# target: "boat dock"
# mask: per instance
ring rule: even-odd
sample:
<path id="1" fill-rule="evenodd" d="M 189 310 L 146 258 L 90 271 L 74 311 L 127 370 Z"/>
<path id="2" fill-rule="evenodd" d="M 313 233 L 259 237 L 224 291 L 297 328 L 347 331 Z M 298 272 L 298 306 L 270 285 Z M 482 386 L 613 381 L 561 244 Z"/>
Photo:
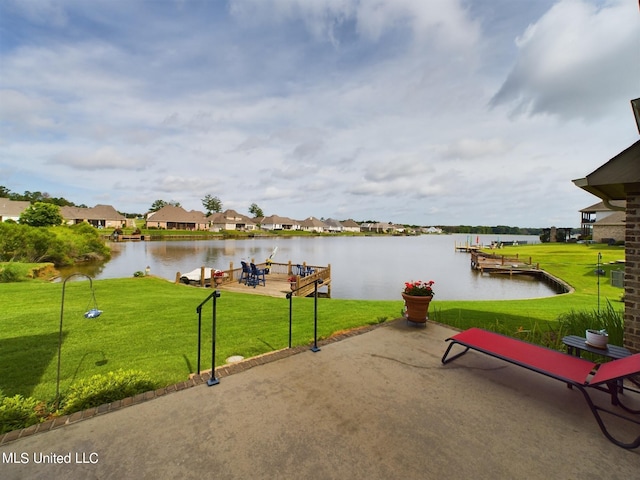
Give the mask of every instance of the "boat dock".
<path id="1" fill-rule="evenodd" d="M 264 282 L 248 282 L 244 280 L 242 267 L 236 269 L 232 261 L 227 270 L 218 270 L 204 266 L 200 267 L 200 274 L 194 277 L 193 271 L 188 274 L 177 273 L 175 283 L 183 283 L 206 288 L 214 287 L 221 291 L 229 291 L 278 297 L 283 297 L 290 292 L 294 296 L 308 296 L 314 293 L 317 282 L 323 296 L 331 297 L 331 265 L 321 266 L 303 264 L 293 264 L 290 260 L 288 263 L 264 262 L 255 264 L 258 270 L 265 270 Z M 219 272 L 218 276 L 214 275 L 216 271 Z"/>
<path id="2" fill-rule="evenodd" d="M 506 274 L 510 276 L 517 275 L 527 275 L 535 277 L 539 280 L 547 284 L 558 293 L 567 293 L 573 291 L 572 287 L 563 281 L 545 271 L 540 269 L 539 263 L 533 264 L 531 257 L 525 260 L 519 258 L 518 254 L 514 257 L 508 257 L 504 255 L 489 254 L 478 250 L 471 252 L 471 268 L 481 273 L 494 274 Z"/>

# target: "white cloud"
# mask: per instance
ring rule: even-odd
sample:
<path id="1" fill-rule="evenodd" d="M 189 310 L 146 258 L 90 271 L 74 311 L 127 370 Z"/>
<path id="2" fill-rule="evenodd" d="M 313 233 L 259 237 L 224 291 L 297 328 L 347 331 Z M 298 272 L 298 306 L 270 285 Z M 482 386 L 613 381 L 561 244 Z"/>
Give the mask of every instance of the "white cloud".
<path id="1" fill-rule="evenodd" d="M 66 166 L 73 169 L 84 170 L 142 170 L 152 164 L 151 160 L 147 158 L 138 158 L 124 154 L 112 147 L 102 147 L 94 151 L 87 151 L 83 152 L 79 151 L 61 152 L 55 154 L 49 162 L 50 164 Z"/>
<path id="2" fill-rule="evenodd" d="M 538 114 L 547 113 L 564 117 L 577 117 L 592 119 L 611 113 L 611 103 L 629 101 L 638 92 L 640 33 L 638 26 L 638 6 L 625 0 L 607 2 L 601 5 L 583 0 L 563 0 L 550 9 L 539 21 L 529 26 L 516 42 L 519 52 L 517 61 L 503 85 L 493 99 L 494 106 L 505 103 L 513 104 L 516 111 Z"/>

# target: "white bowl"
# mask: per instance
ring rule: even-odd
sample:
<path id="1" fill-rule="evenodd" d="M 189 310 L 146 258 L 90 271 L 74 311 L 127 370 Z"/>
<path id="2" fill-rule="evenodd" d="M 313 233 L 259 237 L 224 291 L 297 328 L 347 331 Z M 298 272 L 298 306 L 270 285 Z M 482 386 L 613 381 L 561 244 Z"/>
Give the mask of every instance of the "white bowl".
<path id="1" fill-rule="evenodd" d="M 588 329 L 586 332 L 586 342 L 591 345 L 598 348 L 606 348 L 608 341 L 608 333 L 603 333 L 597 330 Z"/>

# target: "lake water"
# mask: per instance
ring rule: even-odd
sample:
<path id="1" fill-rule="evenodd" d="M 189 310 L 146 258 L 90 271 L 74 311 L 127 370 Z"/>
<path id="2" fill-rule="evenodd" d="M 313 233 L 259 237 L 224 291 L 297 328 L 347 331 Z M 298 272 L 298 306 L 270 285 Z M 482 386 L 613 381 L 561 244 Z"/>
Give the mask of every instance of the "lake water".
<path id="1" fill-rule="evenodd" d="M 131 277 L 135 271 L 144 271 L 148 265 L 152 274 L 173 281 L 177 272 L 186 273 L 203 265 L 228 270 L 230 261 L 239 269 L 241 260 L 252 260 L 263 262 L 278 247 L 273 262 L 315 265 L 324 266 L 330 264 L 332 269 L 331 294 L 332 298 L 398 300 L 405 281 L 418 280 L 434 280 L 435 299 L 448 300 L 510 299 L 551 296 L 556 293 L 546 285 L 526 276 L 496 276 L 482 275 L 470 269 L 470 254 L 455 251 L 455 246 L 476 241 L 476 235 L 424 235 L 412 237 L 362 236 L 346 237 L 274 237 L 246 239 L 133 242 L 112 243 L 112 260 L 101 266 L 82 267 L 82 271 L 98 279 Z M 479 235 L 479 242 L 487 245 L 494 241 L 539 243 L 538 236 Z M 508 249 L 496 251 L 507 254 Z"/>

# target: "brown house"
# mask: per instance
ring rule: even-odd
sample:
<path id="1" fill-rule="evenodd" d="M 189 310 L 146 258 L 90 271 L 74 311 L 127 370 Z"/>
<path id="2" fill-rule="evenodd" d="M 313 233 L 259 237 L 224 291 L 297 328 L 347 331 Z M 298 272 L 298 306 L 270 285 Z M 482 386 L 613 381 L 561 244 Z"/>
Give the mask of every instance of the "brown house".
<path id="1" fill-rule="evenodd" d="M 594 233 L 594 227 L 596 223 L 600 223 L 602 225 L 613 225 L 613 219 L 609 219 L 605 222 L 603 221 L 616 212 L 624 212 L 626 206 L 624 201 L 611 201 L 609 204 L 617 209 L 613 210 L 602 201 L 601 201 L 581 210 L 581 233 L 582 237 L 590 237 L 597 241 L 597 238 L 607 237 L 600 232 L 598 237 Z M 620 216 L 618 215 L 615 217 L 619 228 L 620 226 L 624 232 L 624 221 L 620 221 Z M 623 233 L 621 238 L 617 238 L 615 239 L 624 241 L 624 233 Z"/>
<path id="2" fill-rule="evenodd" d="M 60 208 L 60 212 L 66 224 L 71 225 L 86 222 L 97 228 L 104 228 L 109 229 L 122 228 L 133 222 L 117 212 L 113 206 L 109 205 L 97 205 L 94 207 L 89 208 L 70 206 L 64 206 Z"/>
<path id="3" fill-rule="evenodd" d="M 609 206 L 613 200 L 626 201 L 625 216 L 625 276 L 624 280 L 625 292 L 625 329 L 624 346 L 634 352 L 640 352 L 640 141 L 638 141 L 584 178 L 573 181 L 575 185 L 593 194 L 602 199 L 605 205 Z"/>
<path id="4" fill-rule="evenodd" d="M 239 213 L 231 209 L 229 209 L 224 212 L 212 214 L 209 218 L 211 226 L 214 230 L 254 230 L 256 227 L 255 223 L 248 217 Z"/>
<path id="5" fill-rule="evenodd" d="M 18 221 L 21 215 L 31 204 L 29 201 L 15 201 L 8 198 L 2 197 L 0 200 L 0 221 L 5 221 L 9 220 Z"/>
<path id="6" fill-rule="evenodd" d="M 188 212 L 181 207 L 171 205 L 167 205 L 157 211 L 148 214 L 146 222 L 146 227 L 170 230 L 209 230 L 209 221 L 203 212 L 192 210 Z"/>

